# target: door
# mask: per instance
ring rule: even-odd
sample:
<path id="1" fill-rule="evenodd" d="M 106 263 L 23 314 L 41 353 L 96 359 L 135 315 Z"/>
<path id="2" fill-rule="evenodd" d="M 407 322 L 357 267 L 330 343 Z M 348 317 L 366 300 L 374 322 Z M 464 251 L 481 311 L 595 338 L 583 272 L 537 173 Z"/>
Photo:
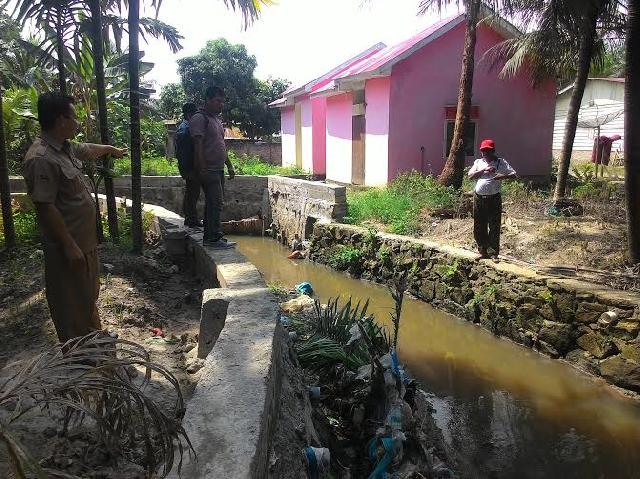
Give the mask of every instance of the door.
<path id="1" fill-rule="evenodd" d="M 302 168 L 302 139 L 301 110 L 301 104 L 297 103 L 295 106 L 295 143 L 296 155 L 295 159 L 297 168 Z"/>
<path id="2" fill-rule="evenodd" d="M 365 181 L 365 149 L 366 127 L 365 115 L 352 116 L 352 183 L 356 185 L 363 185 Z"/>

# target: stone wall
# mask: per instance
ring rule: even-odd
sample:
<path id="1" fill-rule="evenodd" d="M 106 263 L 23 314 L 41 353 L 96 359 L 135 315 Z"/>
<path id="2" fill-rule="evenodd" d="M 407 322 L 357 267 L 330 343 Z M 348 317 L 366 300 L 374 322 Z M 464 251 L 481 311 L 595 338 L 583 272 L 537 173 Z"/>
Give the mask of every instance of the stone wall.
<path id="1" fill-rule="evenodd" d="M 264 161 L 271 164 L 279 166 L 282 164 L 282 144 L 278 142 L 272 142 L 256 141 L 244 139 L 234 139 L 226 138 L 225 143 L 228 150 L 234 151 L 236 155 L 241 156 L 243 155 L 258 156 Z"/>
<path id="2" fill-rule="evenodd" d="M 267 176 L 237 176 L 232 180 L 225 181 L 225 207 L 223 211 L 223 221 L 239 220 L 256 216 L 262 216 L 267 206 L 263 204 L 264 192 L 267 186 Z M 143 202 L 157 205 L 182 215 L 182 200 L 184 192 L 184 180 L 178 176 L 142 176 L 142 198 Z M 115 196 L 130 198 L 131 194 L 131 176 L 123 176 L 114 179 Z M 26 186 L 22 177 L 11 177 L 11 192 L 26 192 Z M 201 196 L 198 207 L 201 219 L 204 208 L 204 195 L 201 191 Z M 100 192 L 104 193 L 103 187 Z"/>
<path id="3" fill-rule="evenodd" d="M 537 350 L 554 358 L 563 358 L 585 371 L 603 377 L 610 383 L 640 393 L 640 351 L 638 334 L 640 330 L 640 296 L 581 281 L 539 275 L 534 271 L 504 262 L 496 263 L 489 260 L 478 260 L 476 253 L 423 240 L 393 235 L 381 234 L 342 224 L 316 224 L 310 248 L 310 259 L 345 270 L 355 276 L 385 284 L 403 272 L 409 274 L 409 293 L 440 308 L 480 325 L 496 334 Z"/>
<path id="4" fill-rule="evenodd" d="M 310 238 L 313 231 L 313 225 L 317 222 L 341 221 L 346 213 L 346 190 L 344 186 L 331 185 L 324 183 L 284 177 L 269 176 L 268 181 L 268 200 L 270 207 L 270 211 L 265 223 L 271 223 L 271 234 L 284 243 L 289 243 L 297 233 L 301 238 Z"/>

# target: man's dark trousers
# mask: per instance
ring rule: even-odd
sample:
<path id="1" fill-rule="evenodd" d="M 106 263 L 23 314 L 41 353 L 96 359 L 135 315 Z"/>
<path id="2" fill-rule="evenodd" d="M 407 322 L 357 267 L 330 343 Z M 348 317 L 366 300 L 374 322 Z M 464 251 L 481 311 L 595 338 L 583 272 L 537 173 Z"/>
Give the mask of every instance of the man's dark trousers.
<path id="1" fill-rule="evenodd" d="M 183 211 L 186 225 L 195 226 L 198 222 L 197 205 L 200 195 L 201 184 L 195 171 L 192 171 L 185 174 L 184 177 L 186 184 L 183 199 Z"/>
<path id="2" fill-rule="evenodd" d="M 221 219 L 223 207 L 223 199 L 225 178 L 224 177 L 224 171 L 204 171 L 200 177 L 200 180 L 205 196 L 204 231 L 204 240 L 212 241 L 216 241 L 222 238 L 223 234 L 221 226 Z"/>
<path id="3" fill-rule="evenodd" d="M 501 194 L 487 195 L 480 195 L 476 193 L 474 197 L 473 218 L 474 216 L 474 237 L 481 255 L 485 256 L 489 254 L 497 256 L 499 254 L 500 240 L 500 232 L 502 205 Z"/>

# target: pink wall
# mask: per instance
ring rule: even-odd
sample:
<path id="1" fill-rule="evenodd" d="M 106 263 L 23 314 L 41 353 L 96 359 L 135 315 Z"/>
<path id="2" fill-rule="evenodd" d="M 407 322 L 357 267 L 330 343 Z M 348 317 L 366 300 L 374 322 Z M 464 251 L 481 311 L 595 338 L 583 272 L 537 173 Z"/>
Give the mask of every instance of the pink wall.
<path id="1" fill-rule="evenodd" d="M 327 97 L 321 97 L 312 99 L 312 121 L 313 167 L 313 173 L 319 175 L 324 175 L 326 172 L 326 119 Z"/>
<path id="2" fill-rule="evenodd" d="M 391 81 L 389 77 L 370 79 L 365 84 L 366 120 L 365 161 L 365 185 L 371 186 L 384 185 L 388 182 L 389 105 Z"/>
<path id="3" fill-rule="evenodd" d="M 327 98 L 326 121 L 326 156 L 327 160 L 326 165 L 326 175 L 327 179 L 344 183 L 351 183 L 352 159 L 352 95 L 348 93 Z"/>
<path id="4" fill-rule="evenodd" d="M 445 105 L 456 105 L 464 36 L 464 23 L 394 67 L 391 78 L 389 157 L 389 179 L 394 178 L 399 172 L 421 168 L 420 146 L 425 146 L 425 172 L 439 174 L 444 164 L 445 122 Z M 496 142 L 499 155 L 505 157 L 521 176 L 550 174 L 556 86 L 551 81 L 534 91 L 524 75 L 508 80 L 499 80 L 496 72 L 490 71 L 482 64 L 475 69 L 473 105 L 479 105 L 478 141 L 486 137 L 493 138 Z M 503 39 L 496 33 L 484 25 L 477 30 L 476 65 L 487 49 Z"/>
<path id="5" fill-rule="evenodd" d="M 296 160 L 295 141 L 295 111 L 294 107 L 281 108 L 281 122 L 282 144 L 282 165 L 295 165 Z"/>

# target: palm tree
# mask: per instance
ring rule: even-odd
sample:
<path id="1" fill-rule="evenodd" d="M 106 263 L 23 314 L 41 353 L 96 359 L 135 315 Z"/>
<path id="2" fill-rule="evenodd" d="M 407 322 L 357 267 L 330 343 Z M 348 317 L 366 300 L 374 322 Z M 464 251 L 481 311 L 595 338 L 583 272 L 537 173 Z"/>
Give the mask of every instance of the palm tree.
<path id="1" fill-rule="evenodd" d="M 45 39 L 42 44 L 49 44 L 49 48 L 56 51 L 56 59 L 60 92 L 65 95 L 67 91 L 67 76 L 65 66 L 65 60 L 67 53 L 65 43 L 76 21 L 76 14 L 79 4 L 78 0 L 17 0 L 14 7 L 13 15 L 24 27 L 29 21 L 33 21 L 45 32 Z M 5 1 L 2 5 L 8 5 L 10 1 Z"/>
<path id="2" fill-rule="evenodd" d="M 139 47 L 140 0 L 129 0 L 128 5 L 129 43 L 129 58 L 130 122 L 131 140 L 130 151 L 131 165 L 132 233 L 133 253 L 142 254 L 143 242 L 141 189 L 141 155 L 140 132 L 140 103 L 139 58 L 140 54 Z"/>
<path id="3" fill-rule="evenodd" d="M 640 0 L 629 0 L 626 45 L 625 121 L 625 182 L 627 209 L 627 223 L 630 261 L 634 264 L 640 263 L 640 55 L 633 50 L 638 47 L 640 40 Z"/>
<path id="4" fill-rule="evenodd" d="M 576 74 L 568 107 L 564 138 L 559 163 L 557 179 L 554 195 L 554 202 L 566 196 L 566 188 L 569 169 L 577 127 L 579 113 L 583 97 L 598 39 L 598 23 L 604 17 L 617 13 L 617 0 L 565 0 L 565 9 L 561 14 L 565 17 L 564 24 L 568 25 L 577 40 L 578 48 L 576 60 L 577 64 Z"/>
<path id="5" fill-rule="evenodd" d="M 105 82 L 103 36 L 102 15 L 100 0 L 88 0 L 91 16 L 91 35 L 94 65 L 94 70 L 96 78 L 96 86 L 100 135 L 102 144 L 110 144 L 106 98 L 106 89 Z M 109 173 L 111 169 L 111 160 L 108 156 L 103 159 L 103 168 L 105 172 L 104 179 L 105 190 L 107 202 L 107 213 L 110 237 L 113 242 L 117 243 L 119 238 L 117 213 L 113 180 Z M 102 222 L 98 221 L 98 229 L 102 228 Z"/>
<path id="6" fill-rule="evenodd" d="M 465 151 L 464 134 L 468 126 L 471 106 L 475 60 L 475 52 L 477 25 L 484 6 L 497 11 L 501 6 L 506 13 L 512 10 L 512 0 L 421 0 L 418 11 L 422 14 L 431 8 L 441 12 L 449 5 L 462 3 L 466 11 L 466 25 L 462 64 L 459 87 L 456 118 L 450 152 L 438 180 L 440 184 L 460 188 L 462 184 L 465 159 Z"/>
<path id="7" fill-rule="evenodd" d="M 619 31 L 622 17 L 619 0 L 526 0 L 519 4 L 520 12 L 526 23 L 534 23 L 536 28 L 518 38 L 507 40 L 490 51 L 495 66 L 506 60 L 502 68 L 501 76 L 513 76 L 525 66 L 535 86 L 548 78 L 555 78 L 561 81 L 573 78 L 573 88 L 569 105 L 554 197 L 555 203 L 565 197 L 568 174 L 580 108 L 589 73 L 593 69 L 602 68 L 606 54 L 606 38 L 610 33 Z"/>
<path id="8" fill-rule="evenodd" d="M 0 83 L 0 200 L 2 209 L 3 227 L 6 248 L 11 248 L 15 246 L 15 232 L 12 213 L 8 164 L 5 144 L 4 125 L 1 114 L 3 110 L 2 105 L 2 86 Z"/>

